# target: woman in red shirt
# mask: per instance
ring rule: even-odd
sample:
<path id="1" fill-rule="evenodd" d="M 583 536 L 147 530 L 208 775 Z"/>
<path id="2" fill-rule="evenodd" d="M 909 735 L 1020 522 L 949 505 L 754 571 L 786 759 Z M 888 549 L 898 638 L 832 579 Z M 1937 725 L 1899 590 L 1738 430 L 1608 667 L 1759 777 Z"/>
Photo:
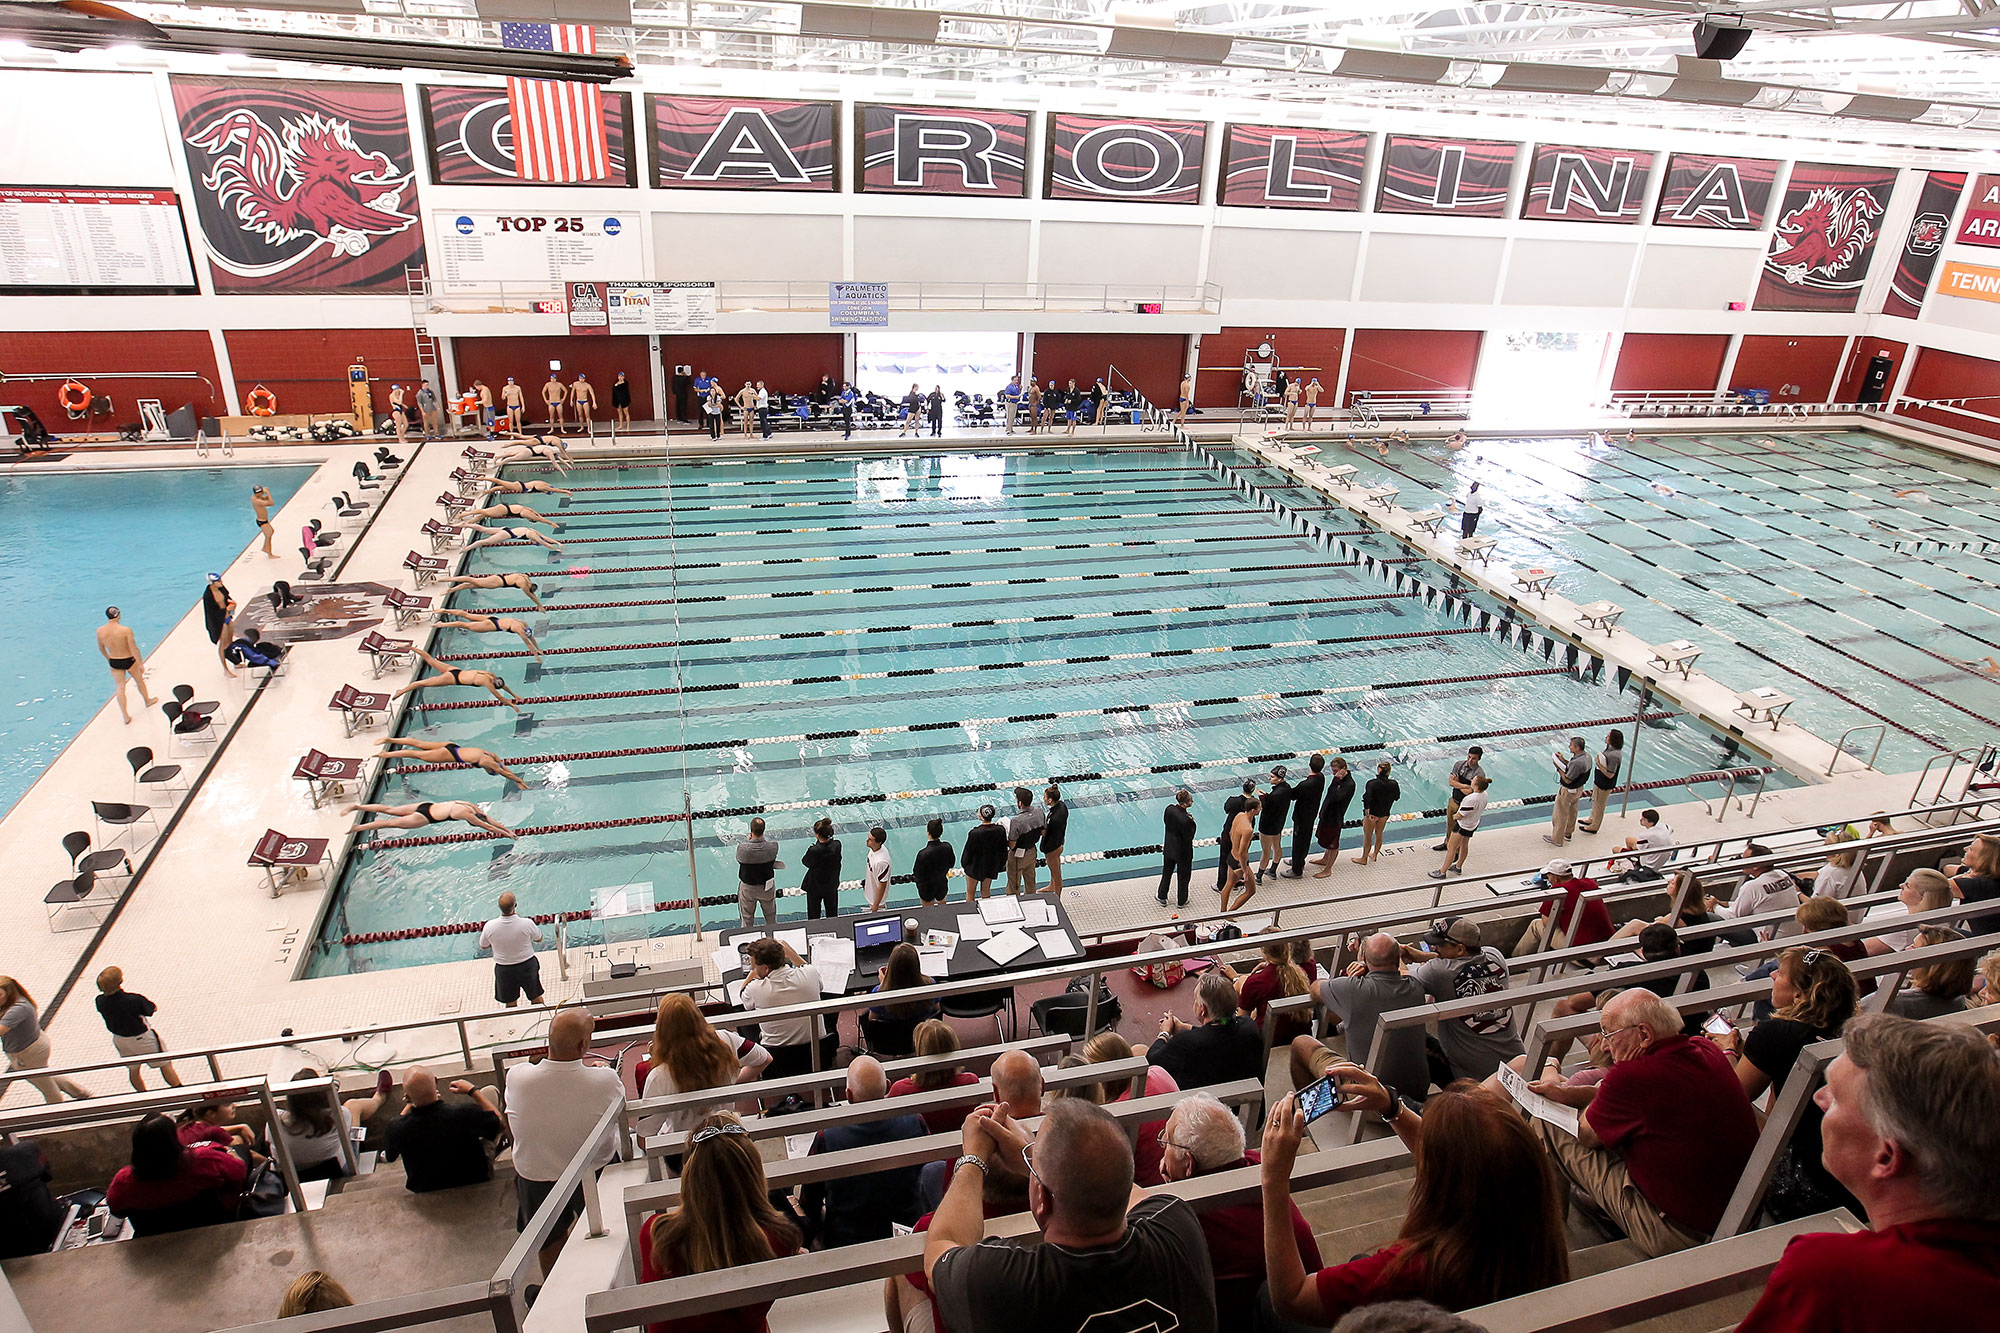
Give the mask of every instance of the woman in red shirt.
<path id="1" fill-rule="evenodd" d="M 1280 1102 L 1264 1128 L 1261 1165 L 1267 1276 L 1273 1310 L 1283 1319 L 1324 1328 L 1336 1323 L 1351 1309 L 1383 1301 L 1421 1298 L 1452 1310 L 1469 1308 L 1568 1281 L 1568 1249 L 1556 1173 L 1538 1139 L 1515 1108 L 1498 1094 L 1461 1083 L 1431 1098 L 1420 1117 L 1358 1066 L 1342 1063 L 1328 1069 L 1340 1092 L 1339 1109 L 1391 1117 L 1396 1132 L 1413 1153 L 1415 1173 L 1406 1217 L 1396 1242 L 1375 1253 L 1308 1274 L 1301 1260 L 1291 1218 L 1290 1177 L 1306 1124 L 1295 1095 Z M 1509 1216 L 1496 1225 L 1495 1201 L 1503 1201 Z"/>
<path id="2" fill-rule="evenodd" d="M 960 1066 L 946 1065 L 931 1067 L 894 1081 L 888 1088 L 887 1096 L 894 1097 L 969 1085 L 978 1082 L 977 1076 Z M 956 1034 L 948 1023 L 932 1018 L 919 1023 L 913 1032 L 915 1056 L 934 1060 L 955 1053 L 961 1047 Z M 924 1112 L 922 1116 L 929 1133 L 945 1133 L 956 1131 L 963 1125 L 967 1112 L 964 1106 Z"/>
<path id="3" fill-rule="evenodd" d="M 799 1230 L 772 1206 L 761 1154 L 734 1112 L 721 1111 L 709 1115 L 691 1137 L 681 1172 L 681 1204 L 674 1212 L 651 1215 L 643 1225 L 640 1244 L 642 1283 L 732 1268 L 803 1252 Z M 650 1323 L 647 1333 L 766 1333 L 769 1300 L 694 1316 Z"/>
<path id="4" fill-rule="evenodd" d="M 1254 1017 L 1261 1028 L 1265 1022 L 1271 1000 L 1307 994 L 1311 983 L 1316 978 L 1317 966 L 1307 950 L 1302 961 L 1291 945 L 1276 943 L 1263 945 L 1261 962 L 1249 973 L 1240 975 L 1226 963 L 1219 970 L 1237 985 L 1240 1011 Z M 1280 1029 L 1272 1038 L 1273 1046 L 1288 1045 L 1293 1038 L 1309 1030 L 1309 1019 L 1293 1016 L 1281 1023 Z"/>
<path id="5" fill-rule="evenodd" d="M 191 1147 L 183 1145 L 172 1118 L 157 1113 L 146 1117 L 133 1129 L 131 1164 L 117 1171 L 105 1194 L 111 1213 L 132 1219 L 135 1234 L 145 1236 L 223 1222 L 232 1218 L 248 1172 L 244 1160 L 231 1151 L 205 1143 Z"/>

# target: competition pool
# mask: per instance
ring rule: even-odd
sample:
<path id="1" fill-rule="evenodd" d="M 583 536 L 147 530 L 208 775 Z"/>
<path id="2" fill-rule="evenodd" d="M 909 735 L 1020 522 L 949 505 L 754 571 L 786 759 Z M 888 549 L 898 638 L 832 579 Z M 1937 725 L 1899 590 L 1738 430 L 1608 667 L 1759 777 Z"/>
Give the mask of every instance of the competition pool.
<path id="1" fill-rule="evenodd" d="M 17 471 L 0 480 L 0 601 L 10 611 L 15 632 L 0 640 L 0 678 L 7 683 L 12 705 L 0 713 L 0 814 L 7 811 L 112 695 L 111 678 L 94 640 L 106 606 L 116 604 L 144 653 L 150 653 L 202 595 L 205 572 L 226 566 L 256 533 L 248 496 L 253 485 L 267 485 L 280 507 L 314 470 L 313 466 L 246 466 L 45 474 Z M 157 698 L 180 682 L 148 679 Z M 127 700 L 137 715 L 142 703 L 136 685 L 128 685 Z"/>
<path id="2" fill-rule="evenodd" d="M 607 890 L 674 907 L 646 917 L 652 931 L 687 930 L 695 882 L 708 920 L 734 921 L 734 845 L 759 813 L 781 845 L 780 887 L 795 888 L 811 824 L 829 814 L 843 839 L 845 879 L 858 879 L 868 827 L 883 825 L 896 874 L 905 874 L 934 815 L 956 848 L 985 801 L 1008 811 L 1012 787 L 1059 780 L 1072 812 L 1065 854 L 1067 884 L 1156 872 L 1163 808 L 1180 785 L 1194 790 L 1201 833 L 1213 837 L 1225 796 L 1278 761 L 1303 773 L 1305 751 L 1342 750 L 1363 779 L 1386 757 L 1403 787 L 1393 839 L 1436 835 L 1449 765 L 1477 740 L 1494 781 L 1491 822 L 1544 819 L 1554 790 L 1549 753 L 1567 732 L 1632 731 L 1637 694 L 1584 680 L 1562 658 L 1516 647 L 1306 534 L 1182 450 L 1081 449 L 950 455 L 582 465 L 568 475 L 575 495 L 526 498 L 563 522 L 561 554 L 518 543 L 476 552 L 472 570 L 534 573 L 546 613 L 511 591 L 462 593 L 453 604 L 520 613 L 547 655 L 538 667 L 514 639 L 441 630 L 430 650 L 450 660 L 490 664 L 530 701 L 523 719 L 467 689 L 425 691 L 404 732 L 493 749 L 530 779 L 525 792 L 477 770 L 400 768 L 384 777 L 375 801 L 477 799 L 502 824 L 531 831 L 516 840 L 437 841 L 393 831 L 350 857 L 311 963 L 315 975 L 476 957 L 476 933 L 436 933 L 485 919 L 498 891 L 514 888 L 528 913 L 588 910 Z M 1665 783 L 1756 759 L 1655 701 L 1636 753 L 1636 783 Z M 779 899 L 781 916 L 803 913 L 797 896 Z M 889 901 L 916 900 L 904 881 Z"/>
<path id="3" fill-rule="evenodd" d="M 1499 539 L 1495 555 L 1509 565 L 1555 570 L 1558 591 L 1579 604 L 1605 598 L 1626 609 L 1622 627 L 1653 643 L 1686 638 L 1705 649 L 1699 668 L 1738 690 L 1768 685 L 1797 698 L 1789 716 L 1832 744 L 1856 727 L 1846 746 L 1866 762 L 1882 729 L 1881 769 L 1909 772 L 1944 751 L 2000 739 L 2000 493 L 2000 469 L 1865 431 L 1817 431 L 1739 435 L 1483 438 L 1454 453 L 1441 442 L 1395 447 L 1385 459 L 1371 447 L 1329 446 L 1322 461 L 1356 465 L 1359 485 L 1396 485 L 1408 510 L 1462 496 L 1475 478 L 1487 503 L 1479 534 Z M 1298 505 L 1317 504 L 1307 493 L 1265 473 L 1273 494 Z"/>

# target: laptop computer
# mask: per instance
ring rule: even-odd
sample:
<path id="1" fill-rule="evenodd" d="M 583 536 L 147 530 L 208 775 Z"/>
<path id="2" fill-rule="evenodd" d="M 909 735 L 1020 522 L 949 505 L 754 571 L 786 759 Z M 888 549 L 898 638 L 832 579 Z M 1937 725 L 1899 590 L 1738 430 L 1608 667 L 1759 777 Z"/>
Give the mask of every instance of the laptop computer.
<path id="1" fill-rule="evenodd" d="M 903 923 L 901 917 L 889 917 L 857 922 L 853 928 L 854 942 L 857 953 L 873 950 L 885 950 L 904 940 Z"/>

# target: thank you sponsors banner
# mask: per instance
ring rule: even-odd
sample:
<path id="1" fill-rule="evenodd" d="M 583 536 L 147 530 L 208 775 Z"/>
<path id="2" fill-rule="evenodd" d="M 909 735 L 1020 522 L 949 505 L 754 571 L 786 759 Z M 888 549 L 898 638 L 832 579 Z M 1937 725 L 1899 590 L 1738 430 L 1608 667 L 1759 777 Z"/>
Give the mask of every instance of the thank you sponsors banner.
<path id="1" fill-rule="evenodd" d="M 1884 313 L 1913 319 L 1918 315 L 1944 243 L 1949 234 L 1950 218 L 1968 178 L 1966 172 L 1928 172 L 1914 217 L 1904 239 L 1898 263 L 1884 307 Z"/>
<path id="2" fill-rule="evenodd" d="M 1054 199 L 1190 204 L 1199 202 L 1207 126 L 1204 122 L 1124 119 L 1057 113 L 1049 115 L 1045 196 Z"/>
<path id="3" fill-rule="evenodd" d="M 1832 312 L 1852 312 L 1857 308 L 1896 177 L 1895 169 L 1800 162 L 1795 166 L 1776 221 L 1754 304 L 1757 310 Z"/>
<path id="4" fill-rule="evenodd" d="M 567 312 L 570 333 L 579 335 L 697 333 L 713 332 L 716 323 L 717 289 L 713 281 L 579 281 L 566 284 Z"/>
<path id="5" fill-rule="evenodd" d="M 1223 154 L 1224 162 L 1219 203 L 1231 206 L 1307 209 L 1329 211 L 1359 211 L 1369 137 L 1365 133 L 1330 129 L 1231 124 L 1226 128 Z"/>
<path id="6" fill-rule="evenodd" d="M 1534 152 L 1529 185 L 1522 204 L 1522 218 L 1626 224 L 1639 223 L 1656 155 L 1651 152 L 1538 144 Z"/>
<path id="7" fill-rule="evenodd" d="M 1654 220 L 1657 225 L 1732 230 L 1756 230 L 1762 228 L 1779 167 L 1776 161 L 1676 153 L 1671 156 Z"/>
<path id="8" fill-rule="evenodd" d="M 839 188 L 837 164 L 837 107 L 833 102 L 651 95 L 647 98 L 652 129 L 654 185 L 661 188 L 835 191 Z"/>
<path id="9" fill-rule="evenodd" d="M 1504 216 L 1518 148 L 1514 143 L 1391 135 L 1386 140 L 1376 207 L 1378 212 L 1429 214 L 1495 218 Z"/>
<path id="10" fill-rule="evenodd" d="M 856 187 L 864 192 L 953 195 L 987 198 L 1022 198 L 1026 195 L 1026 165 L 1029 119 L 1027 112 L 949 107 L 863 104 L 856 111 L 861 167 Z"/>

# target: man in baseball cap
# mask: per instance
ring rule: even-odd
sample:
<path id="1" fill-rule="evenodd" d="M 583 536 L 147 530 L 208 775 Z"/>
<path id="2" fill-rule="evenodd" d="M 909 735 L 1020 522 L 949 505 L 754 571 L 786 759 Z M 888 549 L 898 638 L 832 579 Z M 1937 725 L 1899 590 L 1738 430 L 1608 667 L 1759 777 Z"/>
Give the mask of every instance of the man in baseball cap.
<path id="1" fill-rule="evenodd" d="M 1415 965 L 1411 973 L 1432 1000 L 1442 1002 L 1501 992 L 1507 988 L 1506 960 L 1497 949 L 1482 946 L 1483 931 L 1478 923 L 1465 916 L 1435 920 L 1423 939 L 1421 949 L 1406 949 L 1406 960 Z M 1499 1065 L 1522 1054 L 1522 1045 L 1513 1028 L 1511 1011 L 1503 1007 L 1439 1021 L 1437 1039 L 1430 1049 L 1433 1079 L 1442 1088 L 1458 1078 L 1484 1079 L 1492 1075 Z"/>

